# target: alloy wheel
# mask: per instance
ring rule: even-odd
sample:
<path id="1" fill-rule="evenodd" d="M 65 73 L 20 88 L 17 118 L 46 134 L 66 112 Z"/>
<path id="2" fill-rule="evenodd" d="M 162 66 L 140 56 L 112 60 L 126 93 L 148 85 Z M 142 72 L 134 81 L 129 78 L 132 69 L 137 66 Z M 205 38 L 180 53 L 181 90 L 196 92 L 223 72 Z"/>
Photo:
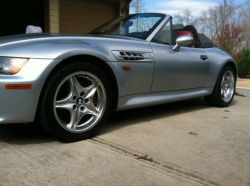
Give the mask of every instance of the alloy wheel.
<path id="1" fill-rule="evenodd" d="M 235 83 L 234 74 L 230 71 L 226 71 L 223 76 L 222 78 L 221 85 L 221 95 L 224 102 L 226 103 L 230 101 L 234 94 L 235 87 Z"/>
<path id="2" fill-rule="evenodd" d="M 102 116 L 104 112 L 106 104 L 106 93 L 103 85 L 99 78 L 93 74 L 88 72 L 78 72 L 70 75 L 63 79 L 57 88 L 54 98 L 54 112 L 57 122 L 63 127 L 67 130 L 71 132 L 77 133 L 86 131 L 90 129 L 96 125 Z"/>

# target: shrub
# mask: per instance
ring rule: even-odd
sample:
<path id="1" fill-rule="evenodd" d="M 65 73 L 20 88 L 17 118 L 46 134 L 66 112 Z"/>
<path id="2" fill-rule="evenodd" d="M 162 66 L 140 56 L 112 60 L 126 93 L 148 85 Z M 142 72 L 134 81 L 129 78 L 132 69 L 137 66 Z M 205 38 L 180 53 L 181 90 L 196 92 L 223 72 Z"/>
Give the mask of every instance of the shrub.
<path id="1" fill-rule="evenodd" d="M 248 75 L 250 75 L 250 50 L 246 52 L 241 60 L 239 61 L 238 66 L 238 73 L 240 78 L 244 78 Z"/>

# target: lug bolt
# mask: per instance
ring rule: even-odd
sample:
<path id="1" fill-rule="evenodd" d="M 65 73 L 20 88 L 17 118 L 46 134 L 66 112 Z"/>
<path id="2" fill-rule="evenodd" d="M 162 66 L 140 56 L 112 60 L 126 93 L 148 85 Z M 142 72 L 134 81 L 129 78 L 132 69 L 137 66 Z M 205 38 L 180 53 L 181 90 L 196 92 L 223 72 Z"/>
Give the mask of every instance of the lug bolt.
<path id="1" fill-rule="evenodd" d="M 82 112 L 84 109 L 83 105 L 80 109 Z"/>
<path id="2" fill-rule="evenodd" d="M 81 91 L 80 96 L 83 96 L 84 94 L 84 92 L 82 92 Z"/>
<path id="3" fill-rule="evenodd" d="M 91 101 L 89 99 L 85 99 L 85 103 L 89 103 Z"/>
<path id="4" fill-rule="evenodd" d="M 76 105 L 73 105 L 73 109 L 75 110 L 76 109 Z"/>
<path id="5" fill-rule="evenodd" d="M 73 100 L 76 100 L 77 97 L 75 96 L 73 96 Z"/>

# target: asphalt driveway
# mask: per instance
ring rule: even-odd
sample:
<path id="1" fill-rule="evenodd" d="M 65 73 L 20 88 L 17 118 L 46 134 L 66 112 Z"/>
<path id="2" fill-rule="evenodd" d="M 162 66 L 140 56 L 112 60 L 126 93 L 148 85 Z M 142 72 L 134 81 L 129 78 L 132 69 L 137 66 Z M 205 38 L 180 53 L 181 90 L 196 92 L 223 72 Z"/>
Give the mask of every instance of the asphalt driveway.
<path id="1" fill-rule="evenodd" d="M 250 185 L 250 99 L 237 96 L 231 106 L 227 108 L 215 108 L 207 106 L 202 99 L 180 102 L 145 108 L 113 113 L 107 124 L 97 137 L 92 139 L 75 143 L 64 143 L 56 140 L 41 132 L 36 126 L 16 125 L 0 125 L 0 185 L 96 185 L 243 185 Z"/>

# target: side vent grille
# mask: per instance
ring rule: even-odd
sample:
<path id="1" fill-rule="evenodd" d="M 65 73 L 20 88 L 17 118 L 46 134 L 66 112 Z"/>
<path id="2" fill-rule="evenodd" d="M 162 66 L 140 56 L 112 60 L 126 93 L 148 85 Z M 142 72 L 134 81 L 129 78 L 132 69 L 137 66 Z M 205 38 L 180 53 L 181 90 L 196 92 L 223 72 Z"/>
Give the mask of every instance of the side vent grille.
<path id="1" fill-rule="evenodd" d="M 120 52 L 121 57 L 125 60 L 144 60 L 145 59 L 143 55 L 134 53 L 126 52 Z"/>
<path id="2" fill-rule="evenodd" d="M 112 51 L 113 54 L 117 60 L 118 61 L 122 62 L 126 62 L 143 63 L 149 63 L 154 62 L 154 54 L 151 52 L 135 51 Z"/>

